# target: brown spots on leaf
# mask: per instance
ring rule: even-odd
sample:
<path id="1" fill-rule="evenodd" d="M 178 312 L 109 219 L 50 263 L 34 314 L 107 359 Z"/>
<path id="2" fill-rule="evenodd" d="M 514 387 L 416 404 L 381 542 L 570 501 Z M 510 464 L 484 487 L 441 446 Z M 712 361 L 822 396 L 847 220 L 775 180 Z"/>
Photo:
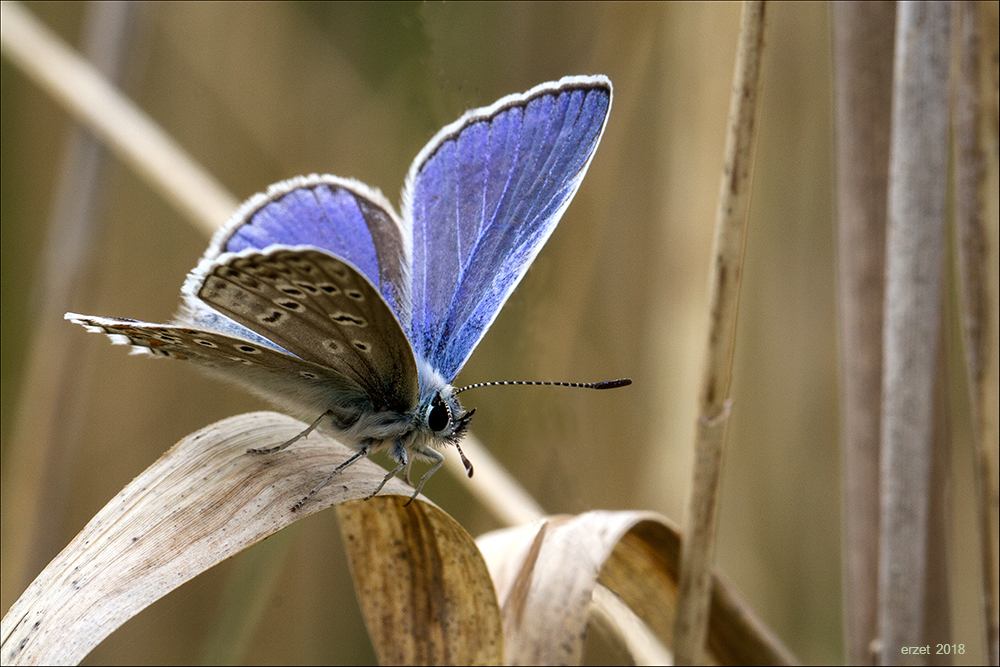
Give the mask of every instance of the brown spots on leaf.
<path id="1" fill-rule="evenodd" d="M 549 523 L 544 523 L 536 535 L 534 540 L 515 581 L 512 586 L 509 596 L 504 604 L 503 614 L 514 619 L 514 627 L 520 627 L 523 618 L 534 572 L 534 567 L 542 548 Z"/>

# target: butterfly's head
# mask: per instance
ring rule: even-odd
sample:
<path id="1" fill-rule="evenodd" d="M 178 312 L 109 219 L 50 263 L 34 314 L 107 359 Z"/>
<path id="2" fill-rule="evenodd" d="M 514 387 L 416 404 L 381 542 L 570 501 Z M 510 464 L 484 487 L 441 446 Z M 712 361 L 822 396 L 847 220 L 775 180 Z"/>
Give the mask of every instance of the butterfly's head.
<path id="1" fill-rule="evenodd" d="M 459 401 L 454 387 L 447 382 L 435 368 L 418 356 L 417 360 L 420 391 L 420 402 L 415 414 L 417 428 L 425 434 L 442 444 L 455 444 L 459 442 L 468 428 L 474 410 L 466 412 Z"/>
<path id="2" fill-rule="evenodd" d="M 420 413 L 422 431 L 429 432 L 438 445 L 445 444 L 454 445 L 457 449 L 469 477 L 473 476 L 473 466 L 462 451 L 460 442 L 469 426 L 475 409 L 466 412 L 458 400 L 454 388 L 448 384 L 444 384 L 430 395 L 429 399 L 421 403 L 422 409 Z"/>
<path id="3" fill-rule="evenodd" d="M 437 438 L 453 443 L 460 441 L 468 427 L 475 410 L 466 412 L 454 394 L 452 387 L 448 385 L 434 393 L 423 409 L 422 420 L 422 425 Z"/>

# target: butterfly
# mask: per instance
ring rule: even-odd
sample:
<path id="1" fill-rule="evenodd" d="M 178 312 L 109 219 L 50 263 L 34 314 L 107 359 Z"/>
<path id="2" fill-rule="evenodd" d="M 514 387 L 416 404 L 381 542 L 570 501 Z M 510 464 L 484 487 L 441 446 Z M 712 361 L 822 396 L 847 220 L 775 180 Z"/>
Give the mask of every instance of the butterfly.
<path id="1" fill-rule="evenodd" d="M 276 184 L 245 202 L 219 231 L 182 288 L 183 304 L 174 324 L 154 324 L 128 319 L 66 314 L 66 318 L 142 353 L 192 361 L 205 370 L 250 389 L 291 413 L 316 418 L 304 432 L 277 447 L 249 451 L 257 455 L 279 451 L 321 426 L 353 446 L 354 453 L 292 509 L 296 510 L 337 473 L 376 450 L 386 450 L 396 464 L 369 498 L 404 468 L 407 481 L 414 457 L 432 464 L 416 486 L 411 502 L 445 459 L 437 448 L 460 442 L 475 410 L 465 411 L 456 394 L 483 384 L 557 384 L 603 388 L 624 386 L 629 380 L 592 384 L 564 383 L 482 383 L 458 389 L 451 384 L 556 226 L 579 187 L 604 132 L 612 101 L 612 84 L 606 76 L 569 76 L 468 112 L 438 132 L 418 154 L 409 171 L 402 194 L 402 214 L 398 216 L 381 192 L 355 180 L 326 175 L 301 176 Z M 473 468 L 458 448 L 470 476 Z"/>

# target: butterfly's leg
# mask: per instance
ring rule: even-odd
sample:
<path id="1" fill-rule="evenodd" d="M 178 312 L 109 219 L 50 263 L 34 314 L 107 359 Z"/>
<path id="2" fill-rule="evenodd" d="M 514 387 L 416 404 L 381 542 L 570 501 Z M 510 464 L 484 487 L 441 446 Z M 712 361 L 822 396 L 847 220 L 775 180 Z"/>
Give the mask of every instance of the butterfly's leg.
<path id="1" fill-rule="evenodd" d="M 323 481 L 316 486 L 304 497 L 291 508 L 293 512 L 300 508 L 317 492 L 321 489 L 337 474 L 366 456 L 371 452 L 371 441 L 364 441 L 358 451 L 349 458 L 335 468 Z"/>
<path id="2" fill-rule="evenodd" d="M 410 478 L 411 469 L 412 465 L 414 459 L 410 458 L 407 462 L 405 466 L 404 473 L 404 477 L 405 481 L 408 485 L 412 485 Z"/>
<path id="3" fill-rule="evenodd" d="M 396 442 L 393 447 L 390 454 L 399 464 L 384 477 L 382 481 L 377 487 L 365 500 L 371 499 L 384 487 L 386 483 L 403 469 L 409 467 L 409 458 L 405 448 L 400 442 Z"/>
<path id="4" fill-rule="evenodd" d="M 419 494 L 424 484 L 441 466 L 445 459 L 443 454 L 436 450 L 427 446 L 423 446 L 416 449 L 417 453 L 426 457 L 434 461 L 434 463 L 431 467 L 421 478 L 413 494 L 410 499 L 405 505 L 409 505 Z"/>
<path id="5" fill-rule="evenodd" d="M 250 454 L 271 454 L 282 450 L 301 439 L 305 437 L 310 433 L 317 428 L 321 421 L 326 417 L 334 415 L 332 410 L 328 410 L 321 415 L 306 429 L 289 440 L 276 446 L 267 448 L 251 448 L 246 451 Z"/>

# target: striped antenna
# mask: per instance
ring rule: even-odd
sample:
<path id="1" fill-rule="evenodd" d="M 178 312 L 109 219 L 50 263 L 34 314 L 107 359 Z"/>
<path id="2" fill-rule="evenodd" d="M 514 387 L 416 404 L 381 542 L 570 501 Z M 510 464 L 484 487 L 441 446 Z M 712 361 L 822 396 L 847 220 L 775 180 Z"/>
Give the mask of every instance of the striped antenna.
<path id="1" fill-rule="evenodd" d="M 537 386 L 552 386 L 586 388 L 600 390 L 617 388 L 627 386 L 633 382 L 628 378 L 624 378 L 615 380 L 595 383 L 560 382 L 538 381 L 502 381 L 484 382 L 467 385 L 454 391 L 453 396 L 471 389 L 490 386 L 520 385 Z"/>

